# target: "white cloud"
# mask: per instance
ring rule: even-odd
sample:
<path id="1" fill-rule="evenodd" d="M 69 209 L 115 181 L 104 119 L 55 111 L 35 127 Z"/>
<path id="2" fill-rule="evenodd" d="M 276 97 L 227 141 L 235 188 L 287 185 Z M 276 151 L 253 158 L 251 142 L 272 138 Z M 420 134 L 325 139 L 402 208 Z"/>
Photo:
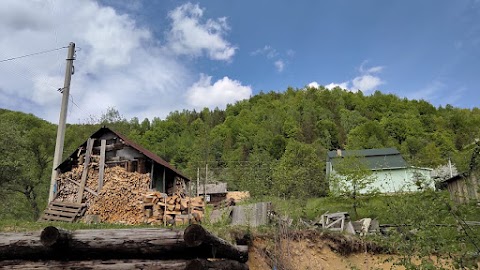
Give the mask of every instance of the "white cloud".
<path id="1" fill-rule="evenodd" d="M 352 80 L 352 87 L 350 87 L 354 90 L 359 90 L 367 92 L 374 90 L 380 85 L 384 83 L 383 82 L 379 77 L 366 74 L 368 75 L 364 75 L 356 77 Z"/>
<path id="2" fill-rule="evenodd" d="M 349 82 L 343 82 L 338 84 L 336 83 L 331 83 L 327 85 L 325 85 L 325 88 L 330 90 L 336 87 L 340 87 L 340 88 L 348 90 L 348 86 Z"/>
<path id="3" fill-rule="evenodd" d="M 241 82 L 225 77 L 212 84 L 211 80 L 212 76 L 207 76 L 202 74 L 199 80 L 192 85 L 187 91 L 186 98 L 188 103 L 195 108 L 201 109 L 205 107 L 212 109 L 216 107 L 223 108 L 228 104 L 234 103 L 237 101 L 249 98 L 252 94 L 252 90 L 250 86 L 245 86 L 241 84 Z"/>
<path id="4" fill-rule="evenodd" d="M 306 86 L 308 87 L 313 88 L 319 88 L 320 86 L 320 84 L 318 82 L 314 81 L 310 83 Z"/>
<path id="5" fill-rule="evenodd" d="M 339 83 L 332 82 L 329 84 L 325 85 L 325 88 L 330 90 L 336 87 L 339 87 L 346 90 L 354 92 L 360 90 L 367 93 L 377 89 L 377 87 L 385 83 L 379 76 L 374 74 L 380 73 L 384 70 L 384 66 L 376 66 L 368 68 L 365 68 L 365 66 L 368 61 L 363 61 L 358 70 L 362 74 L 356 77 L 351 80 Z M 318 88 L 319 84 L 316 82 L 312 82 L 307 86 Z"/>
<path id="6" fill-rule="evenodd" d="M 280 60 L 275 61 L 274 63 L 275 67 L 278 72 L 282 72 L 284 69 L 285 65 L 284 61 L 280 59 Z"/>
<path id="7" fill-rule="evenodd" d="M 269 60 L 267 61 L 272 62 L 277 72 L 282 72 L 285 68 L 287 63 L 282 59 L 281 54 L 276 49 L 269 45 L 266 45 L 262 48 L 260 48 L 255 50 L 250 53 L 250 55 L 255 56 L 264 56 Z M 295 53 L 293 50 L 287 50 L 285 54 L 285 55 L 289 57 L 293 57 Z"/>
<path id="8" fill-rule="evenodd" d="M 384 67 L 382 66 L 374 66 L 376 67 L 372 67 L 368 69 L 367 69 L 366 73 L 381 73 L 379 72 L 383 71 Z"/>
<path id="9" fill-rule="evenodd" d="M 200 56 L 205 52 L 211 59 L 218 60 L 230 60 L 235 53 L 236 48 L 223 38 L 223 36 L 229 28 L 225 17 L 214 20 L 210 19 L 203 23 L 202 20 L 204 10 L 197 4 L 188 3 L 178 7 L 168 14 L 172 22 L 172 29 L 168 32 L 169 47 L 177 54 L 181 55 Z"/>
<path id="10" fill-rule="evenodd" d="M 89 115 L 100 115 L 109 107 L 116 107 L 127 119 L 136 116 L 140 118 L 164 117 L 173 110 L 193 108 L 184 98 L 186 91 L 195 81 L 198 75 L 193 73 L 189 67 L 190 59 L 179 59 L 173 47 L 180 46 L 181 52 L 197 54 L 199 50 L 211 59 L 230 60 L 236 50 L 223 37 L 223 32 L 229 28 L 224 19 L 211 20 L 205 17 L 206 22 L 200 23 L 204 11 L 197 5 L 186 4 L 176 9 L 169 14 L 175 18 L 172 25 L 172 33 L 180 33 L 183 37 L 176 39 L 169 39 L 164 43 L 154 38 L 150 30 L 137 24 L 133 18 L 126 14 L 119 15 L 114 8 L 103 6 L 93 0 L 75 1 L 26 1 L 6 0 L 0 2 L 0 59 L 66 46 L 73 40 L 77 46 L 77 56 L 74 62 L 75 68 L 70 93 L 76 105 L 70 102 L 67 122 L 76 122 L 85 120 Z M 0 108 L 29 112 L 54 123 L 58 121 L 61 97 L 57 89 L 63 87 L 66 49 L 8 62 L 0 62 Z M 204 37 L 208 43 L 194 43 Z M 234 83 L 235 81 L 227 78 L 220 81 Z"/>
<path id="11" fill-rule="evenodd" d="M 278 56 L 278 52 L 273 48 L 269 45 L 265 45 L 264 47 L 256 50 L 250 53 L 253 56 L 260 55 L 264 55 L 268 58 L 270 59 L 275 57 Z"/>

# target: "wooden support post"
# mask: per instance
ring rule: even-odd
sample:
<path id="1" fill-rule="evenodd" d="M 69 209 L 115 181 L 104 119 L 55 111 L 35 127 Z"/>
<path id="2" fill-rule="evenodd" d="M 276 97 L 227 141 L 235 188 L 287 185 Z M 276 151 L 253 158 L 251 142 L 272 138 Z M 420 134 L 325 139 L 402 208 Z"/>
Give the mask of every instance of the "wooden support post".
<path id="1" fill-rule="evenodd" d="M 81 180 L 78 193 L 77 203 L 82 203 L 83 195 L 86 183 L 86 181 L 88 177 L 88 171 L 91 154 L 93 145 L 94 139 L 90 138 L 87 141 L 87 146 L 83 171 Z"/>
<path id="2" fill-rule="evenodd" d="M 153 176 L 154 172 L 154 167 L 155 163 L 152 159 L 151 162 L 152 163 L 151 166 L 150 182 L 150 189 L 153 189 L 154 175 Z"/>
<path id="3" fill-rule="evenodd" d="M 167 193 L 166 188 L 166 177 L 165 173 L 166 174 L 165 170 L 166 170 L 164 166 L 163 173 L 163 181 L 162 179 L 163 183 L 163 187 L 161 188 L 163 188 L 162 192 L 165 193 Z"/>
<path id="4" fill-rule="evenodd" d="M 99 178 L 98 187 L 97 191 L 100 192 L 103 186 L 104 175 L 105 167 L 106 149 L 106 140 L 102 138 L 101 143 L 100 155 L 99 172 Z"/>

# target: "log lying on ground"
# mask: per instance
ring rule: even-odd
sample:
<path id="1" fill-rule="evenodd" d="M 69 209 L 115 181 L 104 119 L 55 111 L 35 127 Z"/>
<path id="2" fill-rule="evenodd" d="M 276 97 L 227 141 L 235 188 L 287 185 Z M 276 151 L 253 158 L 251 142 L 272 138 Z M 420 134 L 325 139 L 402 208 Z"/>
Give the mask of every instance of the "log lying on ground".
<path id="1" fill-rule="evenodd" d="M 184 232 L 184 238 L 185 244 L 189 247 L 197 247 L 202 249 L 209 249 L 213 252 L 213 257 L 224 258 L 235 260 L 241 262 L 246 262 L 248 259 L 248 247 L 244 246 L 235 246 L 224 240 L 212 234 L 206 230 L 200 225 L 196 224 L 192 224 L 187 227 Z"/>
<path id="2" fill-rule="evenodd" d="M 248 270 L 249 268 L 247 264 L 232 260 L 218 260 L 212 261 L 201 259 L 195 259 L 189 262 L 188 262 L 186 267 L 185 270 L 215 270 L 219 269 L 240 270 Z"/>
<path id="3" fill-rule="evenodd" d="M 167 229 L 127 229 L 105 230 L 88 230 L 66 231 L 50 226 L 45 228 L 42 232 L 14 233 L 0 233 L 0 260 L 76 260 L 99 259 L 183 259 L 206 258 L 226 258 L 246 262 L 248 254 L 248 247 L 236 247 L 221 239 L 212 235 L 200 226 L 190 227 L 188 239 L 197 239 L 193 245 L 186 245 L 184 238 L 184 231 Z M 199 238 L 195 235 L 204 235 Z"/>
<path id="4" fill-rule="evenodd" d="M 37 232 L 21 233 L 6 233 L 0 234 L 0 260 L 25 259 L 35 260 L 39 259 L 62 260 L 103 259 L 127 259 L 140 258 L 145 259 L 156 258 L 160 259 L 165 258 L 196 258 L 187 248 L 183 240 L 183 231 L 164 229 L 127 229 L 105 230 L 90 230 L 64 231 L 50 226 L 44 229 L 42 233 Z"/>
<path id="5" fill-rule="evenodd" d="M 16 260 L 11 260 L 9 261 L 0 261 L 0 269 L 34 269 L 38 270 L 43 269 L 51 269 L 55 270 L 66 269 L 87 269 L 116 270 L 139 269 L 149 269 L 172 270 L 184 270 L 188 263 L 188 261 L 182 260 L 168 260 L 164 261 L 154 260 L 99 260 L 77 261 L 38 261 Z"/>
<path id="6" fill-rule="evenodd" d="M 227 260 L 209 261 L 202 259 L 195 259 L 193 260 L 167 260 L 163 261 L 157 260 L 100 260 L 78 261 L 32 261 L 20 260 L 0 261 L 0 269 L 34 269 L 38 270 L 43 269 L 51 269 L 55 270 L 66 269 L 85 269 L 116 270 L 139 269 L 172 270 L 218 270 L 222 269 L 239 270 L 248 270 L 248 266 L 239 262 Z"/>

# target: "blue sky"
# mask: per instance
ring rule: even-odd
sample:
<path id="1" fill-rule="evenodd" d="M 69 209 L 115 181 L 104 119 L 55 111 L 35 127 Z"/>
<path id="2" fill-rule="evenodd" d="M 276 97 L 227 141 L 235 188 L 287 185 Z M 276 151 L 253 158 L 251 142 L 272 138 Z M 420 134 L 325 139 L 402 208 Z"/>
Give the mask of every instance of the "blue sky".
<path id="1" fill-rule="evenodd" d="M 4 59 L 33 52 L 64 46 L 73 40 L 79 48 L 75 63 L 77 72 L 72 79 L 72 100 L 68 122 L 85 122 L 88 117 L 97 117 L 109 107 L 115 107 L 126 117 L 165 117 L 171 110 L 214 108 L 243 99 L 262 91 L 283 91 L 290 86 L 296 88 L 321 85 L 329 87 L 338 86 L 353 91 L 362 90 L 366 95 L 378 90 L 404 97 L 427 100 L 437 106 L 449 104 L 467 108 L 478 107 L 477 89 L 480 79 L 480 0 L 445 1 L 441 0 L 408 1 L 354 0 L 322 1 L 224 1 L 216 0 L 195 2 L 177 1 L 92 1 L 21 1 L 8 0 L 0 3 L 0 58 Z M 66 51 L 60 51 L 30 59 L 0 63 L 0 107 L 30 112 L 53 122 L 57 121 L 60 96 L 54 92 L 62 86 L 63 67 Z"/>

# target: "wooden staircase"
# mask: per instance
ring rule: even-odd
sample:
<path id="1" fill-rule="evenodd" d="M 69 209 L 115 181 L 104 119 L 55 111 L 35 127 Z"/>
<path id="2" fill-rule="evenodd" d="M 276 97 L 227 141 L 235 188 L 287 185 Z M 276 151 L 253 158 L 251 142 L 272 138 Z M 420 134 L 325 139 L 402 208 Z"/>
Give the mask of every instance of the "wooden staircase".
<path id="1" fill-rule="evenodd" d="M 52 201 L 44 211 L 43 215 L 40 217 L 39 221 L 59 221 L 68 222 L 72 223 L 78 218 L 82 217 L 86 210 L 86 204 L 81 204 L 66 202 L 60 202 Z"/>

